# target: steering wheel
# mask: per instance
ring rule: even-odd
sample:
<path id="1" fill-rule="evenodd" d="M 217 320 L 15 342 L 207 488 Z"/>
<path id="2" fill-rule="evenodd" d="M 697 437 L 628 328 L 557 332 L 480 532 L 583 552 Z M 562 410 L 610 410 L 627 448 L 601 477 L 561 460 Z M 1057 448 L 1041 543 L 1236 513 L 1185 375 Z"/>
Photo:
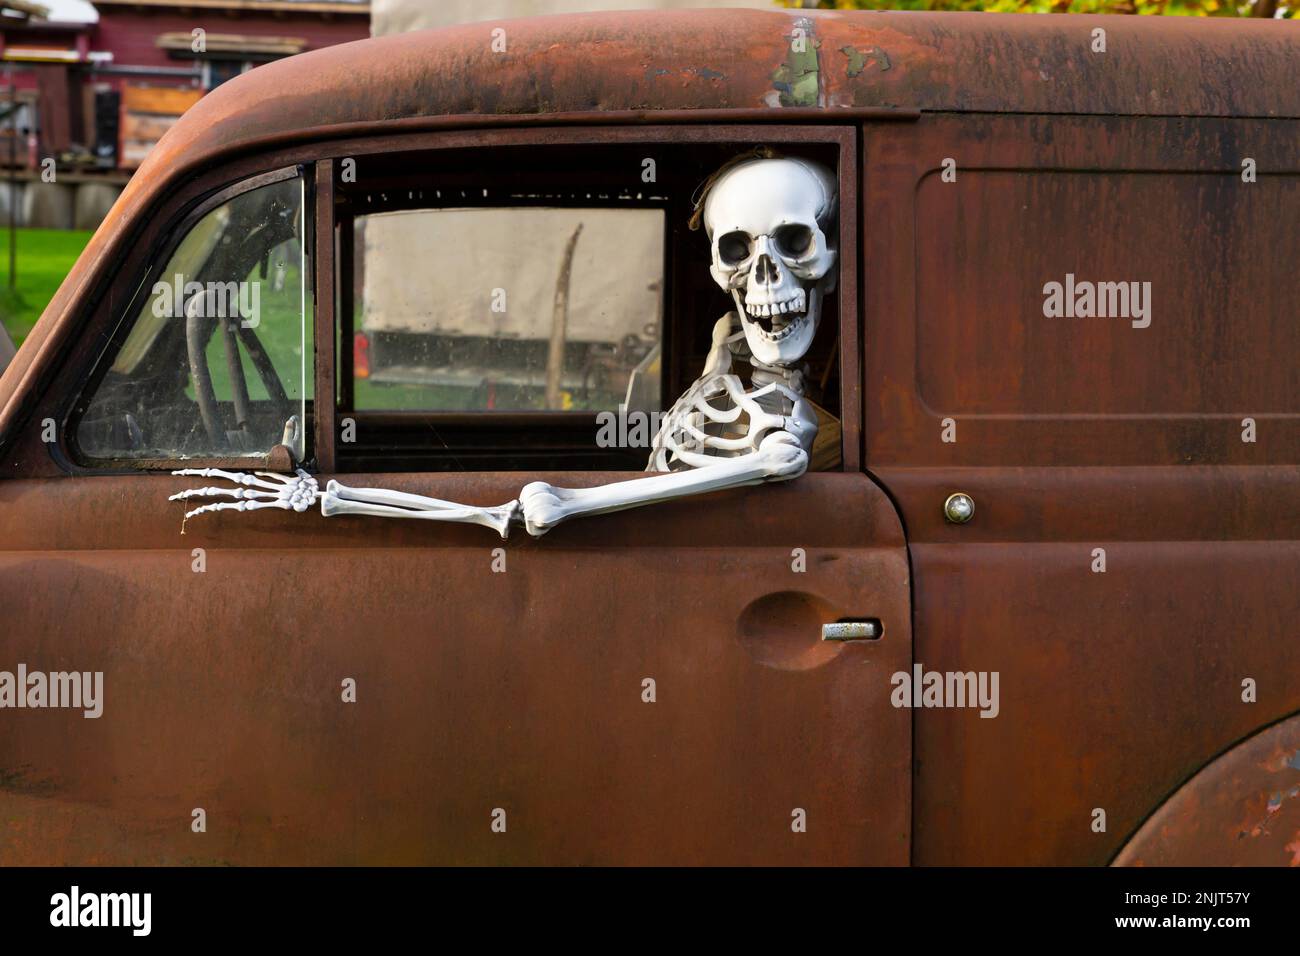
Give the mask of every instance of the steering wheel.
<path id="1" fill-rule="evenodd" d="M 187 304 L 185 326 L 187 357 L 202 422 L 213 449 L 230 450 L 232 442 L 224 424 L 207 361 L 207 345 L 213 333 L 219 329 L 222 336 L 226 365 L 231 385 L 234 414 L 234 432 L 246 431 L 250 425 L 251 407 L 246 376 L 240 354 L 240 344 L 244 348 L 280 419 L 286 419 L 290 413 L 290 402 L 282 381 L 256 334 L 244 325 L 242 317 L 206 317 L 195 303 L 202 303 L 205 295 L 194 296 Z"/>
<path id="2" fill-rule="evenodd" d="M 256 334 L 245 323 L 245 316 L 213 317 L 204 315 L 203 304 L 212 297 L 202 292 L 185 303 L 185 332 L 188 363 L 203 426 L 213 449 L 230 450 L 233 434 L 248 432 L 253 412 L 239 347 L 245 350 L 281 421 L 292 412 L 284 384 Z M 197 269 L 195 279 L 245 277 L 257 266 L 262 280 L 266 278 L 271 250 L 298 235 L 301 209 L 292 214 L 291 202 L 276 185 L 251 190 L 230 202 L 231 214 L 223 229 L 224 240 L 218 243 L 201 268 Z M 227 371 L 231 386 L 234 421 L 230 433 L 226 430 L 207 362 L 206 349 L 213 334 L 219 330 L 222 337 Z"/>

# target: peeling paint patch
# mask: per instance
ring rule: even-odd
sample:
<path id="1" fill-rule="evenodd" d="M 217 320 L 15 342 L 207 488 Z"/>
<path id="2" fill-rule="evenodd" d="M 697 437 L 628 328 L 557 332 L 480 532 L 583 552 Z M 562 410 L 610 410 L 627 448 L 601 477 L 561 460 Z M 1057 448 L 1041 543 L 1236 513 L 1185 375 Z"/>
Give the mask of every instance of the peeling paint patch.
<path id="1" fill-rule="evenodd" d="M 1268 772 L 1276 773 L 1288 768 L 1300 770 L 1300 748 L 1291 752 L 1277 751 L 1262 765 Z"/>
<path id="2" fill-rule="evenodd" d="M 1252 827 L 1248 826 L 1242 829 L 1239 834 L 1238 839 L 1248 835 L 1254 839 L 1269 832 L 1269 827 L 1274 816 L 1279 812 L 1286 801 L 1300 796 L 1300 784 L 1285 791 L 1275 791 L 1270 794 L 1266 804 L 1264 817 Z"/>
<path id="3" fill-rule="evenodd" d="M 818 54 L 820 43 L 814 36 L 812 20 L 801 17 L 795 24 L 794 29 L 803 32 L 786 35 L 787 56 L 785 61 L 771 74 L 780 107 L 809 107 L 821 105 L 821 89 Z M 796 50 L 796 40 L 801 40 L 800 49 Z"/>
<path id="4" fill-rule="evenodd" d="M 4 791 L 33 796 L 48 796 L 57 792 L 59 788 L 56 782 L 51 779 L 39 779 L 32 775 L 32 768 L 29 764 L 10 769 L 0 768 L 0 791 Z"/>
<path id="5" fill-rule="evenodd" d="M 877 64 L 880 72 L 888 71 L 892 66 L 889 56 L 884 50 L 877 46 L 873 46 L 861 51 L 849 44 L 839 49 L 847 58 L 847 77 L 855 78 L 865 71 L 869 63 Z"/>
<path id="6" fill-rule="evenodd" d="M 701 67 L 691 67 L 676 71 L 660 68 L 647 69 L 645 75 L 648 80 L 677 75 L 698 78 L 708 80 L 726 80 L 726 74 L 709 68 Z"/>
<path id="7" fill-rule="evenodd" d="M 1300 831 L 1296 831 L 1293 841 L 1284 847 L 1285 851 L 1293 854 L 1288 865 L 1291 867 L 1300 867 Z"/>

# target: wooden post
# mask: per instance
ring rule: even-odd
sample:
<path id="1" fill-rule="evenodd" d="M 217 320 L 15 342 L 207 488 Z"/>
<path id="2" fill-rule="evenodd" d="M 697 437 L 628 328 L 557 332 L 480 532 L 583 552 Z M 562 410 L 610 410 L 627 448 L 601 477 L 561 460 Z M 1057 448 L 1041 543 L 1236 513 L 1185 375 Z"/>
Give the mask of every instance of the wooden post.
<path id="1" fill-rule="evenodd" d="M 552 325 L 547 361 L 545 399 L 546 407 L 553 410 L 561 408 L 561 389 L 567 326 L 568 301 L 571 272 L 576 243 L 583 227 L 581 221 L 566 244 L 555 292 Z"/>

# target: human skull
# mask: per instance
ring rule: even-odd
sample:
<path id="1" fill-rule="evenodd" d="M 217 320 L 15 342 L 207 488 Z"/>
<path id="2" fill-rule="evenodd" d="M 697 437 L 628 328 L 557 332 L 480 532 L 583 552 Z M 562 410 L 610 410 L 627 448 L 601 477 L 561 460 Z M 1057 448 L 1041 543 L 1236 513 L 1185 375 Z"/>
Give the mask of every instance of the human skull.
<path id="1" fill-rule="evenodd" d="M 733 296 L 751 354 L 763 364 L 785 366 L 803 357 L 814 339 L 823 297 L 834 289 L 836 253 L 827 234 L 836 219 L 837 196 L 835 176 L 823 166 L 803 159 L 771 158 L 742 162 L 722 173 L 706 195 L 703 217 L 712 252 L 711 274 L 722 289 Z"/>

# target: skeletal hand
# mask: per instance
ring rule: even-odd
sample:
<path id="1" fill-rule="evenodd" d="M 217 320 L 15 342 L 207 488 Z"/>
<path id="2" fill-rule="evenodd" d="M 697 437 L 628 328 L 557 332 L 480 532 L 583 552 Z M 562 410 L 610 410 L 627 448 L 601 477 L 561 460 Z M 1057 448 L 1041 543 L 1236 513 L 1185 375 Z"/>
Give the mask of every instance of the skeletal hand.
<path id="1" fill-rule="evenodd" d="M 214 486 L 189 489 L 170 496 L 168 500 L 187 500 L 193 498 L 213 498 L 228 497 L 236 500 L 207 504 L 186 512 L 185 519 L 204 513 L 225 510 L 248 511 L 269 508 L 306 512 L 321 495 L 315 478 L 298 468 L 294 477 L 269 472 L 235 473 L 213 468 L 175 470 L 172 475 L 225 479 L 234 482 L 239 486 L 234 488 Z"/>

